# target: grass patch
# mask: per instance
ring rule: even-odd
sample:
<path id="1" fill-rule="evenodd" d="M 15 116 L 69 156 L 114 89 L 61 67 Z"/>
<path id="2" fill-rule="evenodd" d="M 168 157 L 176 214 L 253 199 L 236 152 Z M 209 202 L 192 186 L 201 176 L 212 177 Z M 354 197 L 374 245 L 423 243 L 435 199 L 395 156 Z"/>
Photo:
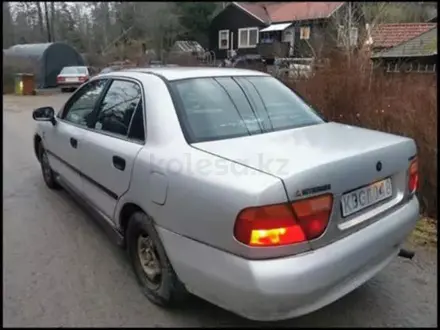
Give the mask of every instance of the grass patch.
<path id="1" fill-rule="evenodd" d="M 437 248 L 437 228 L 436 221 L 432 219 L 422 217 L 418 222 L 415 229 L 414 229 L 409 238 L 409 242 L 415 245 L 420 246 L 424 246 L 433 248 Z"/>

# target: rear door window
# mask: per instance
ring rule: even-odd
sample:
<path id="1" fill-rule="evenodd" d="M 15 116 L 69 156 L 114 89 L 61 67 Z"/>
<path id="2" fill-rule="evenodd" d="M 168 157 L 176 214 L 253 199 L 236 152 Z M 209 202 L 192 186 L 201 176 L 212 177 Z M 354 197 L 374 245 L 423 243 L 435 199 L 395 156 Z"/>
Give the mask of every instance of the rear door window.
<path id="1" fill-rule="evenodd" d="M 140 100 L 133 116 L 129 130 L 128 136 L 129 138 L 140 142 L 144 142 L 145 140 L 145 128 L 144 130 L 145 125 L 144 120 L 143 103 L 141 98 Z"/>
<path id="2" fill-rule="evenodd" d="M 128 131 L 132 118 L 141 99 L 141 88 L 139 84 L 131 81 L 121 80 L 114 80 L 111 84 L 98 109 L 96 120 L 93 127 L 97 130 L 122 136 L 127 136 Z"/>

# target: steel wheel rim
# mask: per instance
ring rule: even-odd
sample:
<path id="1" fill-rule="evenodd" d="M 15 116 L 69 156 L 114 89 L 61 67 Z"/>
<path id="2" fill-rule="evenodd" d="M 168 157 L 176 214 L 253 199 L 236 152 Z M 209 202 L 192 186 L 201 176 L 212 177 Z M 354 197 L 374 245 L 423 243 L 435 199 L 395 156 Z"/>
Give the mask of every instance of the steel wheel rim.
<path id="1" fill-rule="evenodd" d="M 150 237 L 145 234 L 143 234 L 138 237 L 137 244 L 137 252 L 140 264 L 148 283 L 151 288 L 156 289 L 160 286 L 162 277 L 162 271 L 155 247 Z"/>

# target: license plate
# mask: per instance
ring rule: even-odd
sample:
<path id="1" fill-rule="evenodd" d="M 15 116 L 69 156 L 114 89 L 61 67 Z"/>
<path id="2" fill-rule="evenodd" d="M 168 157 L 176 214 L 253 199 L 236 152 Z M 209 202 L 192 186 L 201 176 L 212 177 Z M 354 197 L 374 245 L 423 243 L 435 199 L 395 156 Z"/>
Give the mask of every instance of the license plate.
<path id="1" fill-rule="evenodd" d="M 78 78 L 66 78 L 65 81 L 68 82 L 77 82 L 78 80 Z"/>
<path id="2" fill-rule="evenodd" d="M 341 201 L 342 212 L 342 216 L 345 217 L 350 215 L 375 204 L 388 198 L 392 196 L 392 183 L 390 178 L 384 179 L 386 180 L 379 181 L 367 186 L 353 191 L 343 195 Z"/>

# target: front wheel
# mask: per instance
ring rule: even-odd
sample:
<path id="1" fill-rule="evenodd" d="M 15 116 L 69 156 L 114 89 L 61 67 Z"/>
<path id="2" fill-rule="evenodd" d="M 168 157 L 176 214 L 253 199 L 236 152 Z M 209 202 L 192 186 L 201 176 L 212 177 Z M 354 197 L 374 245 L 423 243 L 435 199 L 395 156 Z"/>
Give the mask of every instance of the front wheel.
<path id="1" fill-rule="evenodd" d="M 164 307 L 169 307 L 174 306 L 185 298 L 187 293 L 183 285 L 179 280 L 173 269 L 158 235 L 151 220 L 145 213 L 139 212 L 135 212 L 130 219 L 126 235 L 128 253 L 135 273 L 143 292 L 148 299 L 155 304 Z"/>
<path id="2" fill-rule="evenodd" d="M 56 175 L 51 168 L 48 159 L 47 153 L 41 143 L 40 142 L 39 151 L 39 156 L 43 177 L 43 178 L 47 186 L 51 189 L 60 189 L 61 187 L 58 183 L 56 179 Z"/>

